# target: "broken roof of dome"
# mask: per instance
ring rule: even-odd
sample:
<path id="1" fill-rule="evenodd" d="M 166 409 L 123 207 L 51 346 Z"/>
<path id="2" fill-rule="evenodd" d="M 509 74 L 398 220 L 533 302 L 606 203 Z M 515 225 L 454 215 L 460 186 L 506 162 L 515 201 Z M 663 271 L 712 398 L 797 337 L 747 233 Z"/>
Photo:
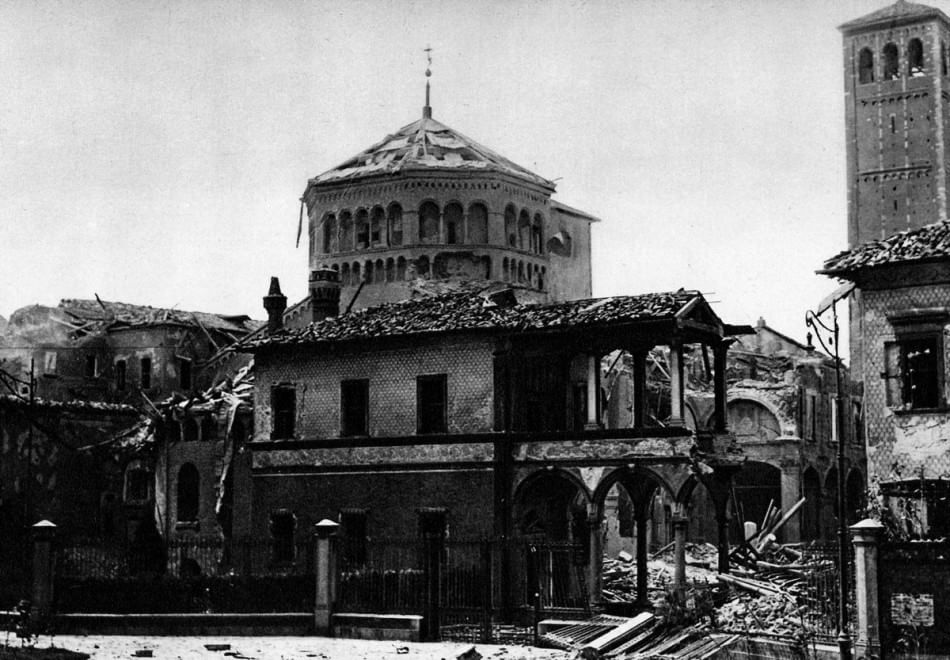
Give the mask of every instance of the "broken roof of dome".
<path id="1" fill-rule="evenodd" d="M 881 266 L 950 258 L 950 223 L 943 221 L 919 228 L 898 233 L 883 239 L 862 244 L 850 250 L 844 251 L 826 261 L 820 273 L 831 275 L 845 275 L 861 270 Z"/>
<path id="2" fill-rule="evenodd" d="M 505 305 L 493 303 L 490 298 L 469 292 L 448 294 L 382 305 L 335 317 L 298 329 L 284 329 L 246 344 L 252 350 L 276 346 L 308 345 L 392 337 L 446 333 L 487 331 L 516 332 L 581 328 L 653 321 L 672 320 L 694 308 L 698 302 L 708 306 L 700 292 L 683 289 L 673 292 L 623 296 L 534 305 L 526 304 Z M 714 321 L 721 323 L 710 309 Z"/>
<path id="3" fill-rule="evenodd" d="M 394 174 L 407 171 L 454 170 L 467 170 L 497 172 L 514 176 L 554 191 L 554 183 L 535 174 L 430 117 L 423 117 L 392 134 L 340 165 L 310 180 L 310 186 L 385 174 Z"/>
<path id="4" fill-rule="evenodd" d="M 849 32 L 864 28 L 882 27 L 910 20 L 917 20 L 929 18 L 940 18 L 945 21 L 950 22 L 946 15 L 939 9 L 921 4 L 898 0 L 898 2 L 866 15 L 847 22 L 839 26 L 840 31 Z"/>

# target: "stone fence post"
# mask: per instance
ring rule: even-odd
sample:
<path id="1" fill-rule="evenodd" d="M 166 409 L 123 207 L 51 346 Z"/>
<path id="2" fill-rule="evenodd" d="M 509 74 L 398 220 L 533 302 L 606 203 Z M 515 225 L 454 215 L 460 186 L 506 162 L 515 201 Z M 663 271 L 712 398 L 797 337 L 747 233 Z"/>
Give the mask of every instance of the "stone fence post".
<path id="1" fill-rule="evenodd" d="M 32 605 L 31 614 L 35 617 L 43 618 L 49 615 L 52 607 L 54 588 L 55 558 L 53 546 L 58 526 L 47 520 L 43 520 L 32 526 L 33 536 L 33 554 L 32 569 L 33 573 L 32 592 Z"/>
<path id="2" fill-rule="evenodd" d="M 314 627 L 317 634 L 332 636 L 332 611 L 336 595 L 336 550 L 333 538 L 339 528 L 339 524 L 328 519 L 324 519 L 315 525 L 316 538 L 315 567 L 315 596 Z"/>
<path id="3" fill-rule="evenodd" d="M 878 583 L 878 548 L 883 528 L 881 524 L 871 519 L 865 519 L 850 527 L 851 536 L 855 551 L 855 579 L 857 626 L 854 645 L 855 657 L 862 658 L 880 657 L 880 621 Z"/>

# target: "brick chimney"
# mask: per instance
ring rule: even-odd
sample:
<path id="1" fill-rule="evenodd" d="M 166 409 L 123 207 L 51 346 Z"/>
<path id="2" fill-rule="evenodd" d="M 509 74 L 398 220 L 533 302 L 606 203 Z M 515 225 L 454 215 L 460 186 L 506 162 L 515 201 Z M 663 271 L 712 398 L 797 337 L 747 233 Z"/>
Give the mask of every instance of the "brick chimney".
<path id="1" fill-rule="evenodd" d="M 263 297 L 263 305 L 268 315 L 268 332 L 275 332 L 283 327 L 283 315 L 287 307 L 287 297 L 281 293 L 278 277 L 271 277 L 269 290 L 267 295 Z"/>
<path id="2" fill-rule="evenodd" d="M 340 294 L 340 284 L 338 272 L 327 267 L 322 267 L 316 270 L 311 271 L 309 282 L 312 316 L 312 322 L 318 322 L 330 317 L 339 316 Z"/>

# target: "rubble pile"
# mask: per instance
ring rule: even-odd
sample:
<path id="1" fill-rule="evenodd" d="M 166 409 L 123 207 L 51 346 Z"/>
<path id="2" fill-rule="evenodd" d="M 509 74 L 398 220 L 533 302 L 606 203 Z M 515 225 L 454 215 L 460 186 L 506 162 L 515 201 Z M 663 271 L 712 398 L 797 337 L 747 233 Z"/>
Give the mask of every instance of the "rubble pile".
<path id="1" fill-rule="evenodd" d="M 833 560 L 803 548 L 777 543 L 775 534 L 804 503 L 803 498 L 785 514 L 770 506 L 760 530 L 752 530 L 746 540 L 730 554 L 731 573 L 721 575 L 717 570 L 718 548 L 708 543 L 686 544 L 686 591 L 676 599 L 672 595 L 675 560 L 673 547 L 668 546 L 653 554 L 648 560 L 647 595 L 652 609 L 668 626 L 673 623 L 709 633 L 752 634 L 797 638 L 825 622 L 833 609 L 815 590 L 818 583 L 825 584 L 836 568 Z M 636 603 L 636 562 L 629 553 L 622 552 L 615 558 L 605 558 L 603 569 L 603 594 L 606 603 Z"/>

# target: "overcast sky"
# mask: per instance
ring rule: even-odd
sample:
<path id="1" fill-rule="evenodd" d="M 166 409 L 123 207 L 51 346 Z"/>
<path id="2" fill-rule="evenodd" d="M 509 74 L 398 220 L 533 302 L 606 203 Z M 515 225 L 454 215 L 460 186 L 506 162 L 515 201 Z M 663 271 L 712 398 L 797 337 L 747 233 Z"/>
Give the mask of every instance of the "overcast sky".
<path id="1" fill-rule="evenodd" d="M 846 245 L 846 201 L 841 37 L 837 25 L 889 4 L 885 0 L 589 2 L 569 1 L 342 1 L 166 2 L 1 0 L 0 22 L 0 316 L 28 304 L 80 297 L 265 317 L 261 304 L 270 275 L 277 275 L 292 302 L 306 296 L 307 240 L 294 247 L 300 197 L 308 180 L 422 115 L 426 45 L 433 47 L 433 117 L 558 184 L 557 199 L 604 219 L 593 228 L 594 294 L 600 296 L 686 288 L 704 290 L 726 322 L 754 322 L 760 315 L 782 332 L 804 338 L 803 314 L 836 285 L 813 271 Z"/>

